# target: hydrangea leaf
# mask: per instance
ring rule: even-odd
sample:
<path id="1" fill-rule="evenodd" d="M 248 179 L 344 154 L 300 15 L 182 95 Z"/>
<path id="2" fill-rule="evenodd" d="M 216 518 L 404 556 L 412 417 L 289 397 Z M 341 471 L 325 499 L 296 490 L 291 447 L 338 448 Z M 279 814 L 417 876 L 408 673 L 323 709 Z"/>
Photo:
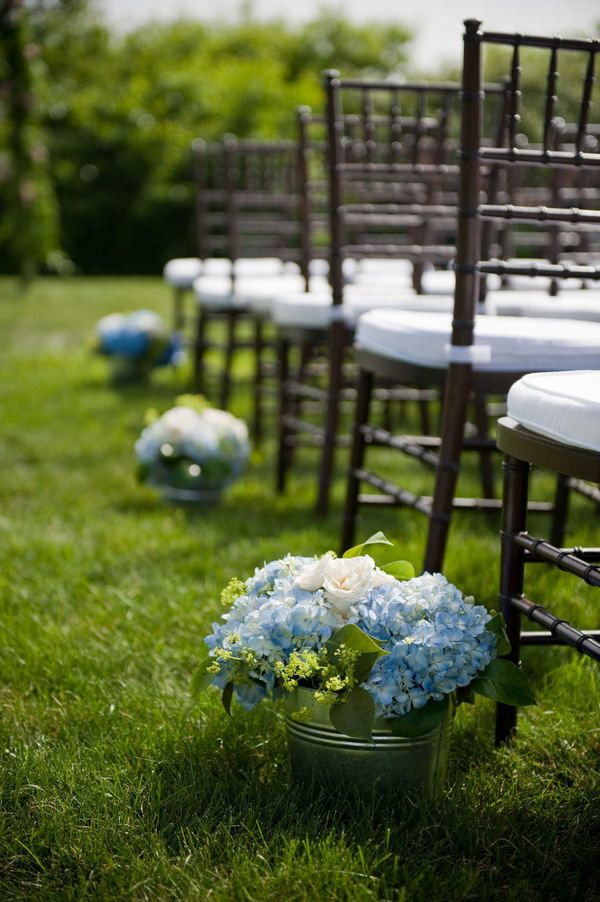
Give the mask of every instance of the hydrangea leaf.
<path id="1" fill-rule="evenodd" d="M 224 708 L 228 715 L 231 716 L 231 706 L 234 686 L 233 682 L 228 682 L 225 687 L 223 691 L 221 699 Z"/>
<path id="2" fill-rule="evenodd" d="M 422 736 L 436 728 L 446 714 L 450 698 L 446 697 L 440 701 L 430 700 L 426 705 L 418 709 L 413 708 L 407 713 L 399 717 L 386 719 L 394 735 L 410 738 Z"/>
<path id="3" fill-rule="evenodd" d="M 355 688 L 349 692 L 344 701 L 332 705 L 329 711 L 330 720 L 335 729 L 348 736 L 367 740 L 371 739 L 375 710 L 375 703 L 370 693 L 361 688 Z"/>
<path id="4" fill-rule="evenodd" d="M 537 704 L 535 698 L 530 688 L 528 680 L 518 666 L 506 659 L 494 659 L 471 684 L 472 690 L 497 702 L 515 706 L 524 706 Z"/>
<path id="5" fill-rule="evenodd" d="M 410 562 L 402 560 L 397 560 L 386 564 L 382 565 L 381 569 L 398 580 L 408 580 L 414 578 L 415 574 L 415 570 L 413 565 Z"/>
<path id="6" fill-rule="evenodd" d="M 387 654 L 381 650 L 379 652 L 369 653 L 363 653 L 359 655 L 352 669 L 353 675 L 355 679 L 359 684 L 367 680 L 373 667 L 381 654 Z"/>
<path id="7" fill-rule="evenodd" d="M 501 613 L 496 613 L 485 626 L 487 630 L 497 637 L 496 651 L 498 656 L 502 657 L 509 654 L 512 647 L 507 634 L 505 621 Z"/>
<path id="8" fill-rule="evenodd" d="M 363 542 L 345 551 L 343 555 L 344 558 L 350 558 L 359 556 L 363 554 L 365 548 L 375 545 L 376 546 L 381 545 L 394 546 L 394 543 L 387 538 L 383 532 L 378 531 Z"/>
<path id="9" fill-rule="evenodd" d="M 326 643 L 328 648 L 334 650 L 342 645 L 354 651 L 361 653 L 371 653 L 377 655 L 382 655 L 386 653 L 381 647 L 379 643 L 354 624 L 346 624 L 334 633 Z"/>
<path id="10" fill-rule="evenodd" d="M 209 671 L 208 667 L 215 664 L 214 658 L 208 657 L 201 661 L 192 675 L 191 684 L 191 690 L 193 694 L 198 694 L 203 691 L 211 685 L 215 677 L 215 673 Z"/>

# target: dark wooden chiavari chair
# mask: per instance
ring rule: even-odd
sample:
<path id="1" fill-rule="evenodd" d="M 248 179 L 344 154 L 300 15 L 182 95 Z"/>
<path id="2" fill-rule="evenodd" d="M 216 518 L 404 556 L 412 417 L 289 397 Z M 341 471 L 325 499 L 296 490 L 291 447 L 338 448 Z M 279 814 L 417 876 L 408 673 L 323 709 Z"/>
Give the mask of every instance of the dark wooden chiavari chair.
<path id="1" fill-rule="evenodd" d="M 214 278 L 201 276 L 193 283 L 199 303 L 195 344 L 194 383 L 196 390 L 205 390 L 205 356 L 217 346 L 209 333 L 215 323 L 224 323 L 226 332 L 220 376 L 219 403 L 224 409 L 229 405 L 234 361 L 238 351 L 251 347 L 254 354 L 254 439 L 260 441 L 262 431 L 262 393 L 265 371 L 265 354 L 271 342 L 265 335 L 265 315 L 248 302 L 254 288 L 268 295 L 274 285 L 299 290 L 305 286 L 308 276 L 303 251 L 301 221 L 300 165 L 297 142 L 291 141 L 238 140 L 228 135 L 223 141 L 207 147 L 201 141 L 196 144 L 196 177 L 199 188 L 196 212 L 199 252 L 203 259 L 219 258 L 228 262 L 226 274 Z M 251 340 L 239 334 L 245 325 L 252 333 Z"/>
<path id="2" fill-rule="evenodd" d="M 448 84 L 413 84 L 343 79 L 334 70 L 325 74 L 327 156 L 330 234 L 330 294 L 294 321 L 288 316 L 293 299 L 275 306 L 275 317 L 280 336 L 280 409 L 277 490 L 283 491 L 294 448 L 306 436 L 321 449 L 317 508 L 321 512 L 327 511 L 336 446 L 345 440 L 338 432 L 341 399 L 351 392 L 345 361 L 354 331 L 346 316 L 348 296 L 361 290 L 347 282 L 343 267 L 348 259 L 385 258 L 396 261 L 398 276 L 387 286 L 379 280 L 364 293 L 363 310 L 383 302 L 387 294 L 390 303 L 426 309 L 426 302 L 400 280 L 402 260 L 413 264 L 412 285 L 421 290 L 425 265 L 446 267 L 453 254 L 458 167 L 453 162 L 457 133 L 454 124 L 459 86 Z M 294 345 L 325 352 L 327 371 L 324 388 L 318 389 L 290 373 L 289 354 Z M 324 422 L 315 423 L 297 414 L 300 400 L 324 402 Z M 503 95 L 497 85 L 493 92 Z M 413 391 L 409 397 L 420 397 Z"/>
<path id="3" fill-rule="evenodd" d="M 498 422 L 498 447 L 504 454 L 503 518 L 501 536 L 500 602 L 511 644 L 510 659 L 518 664 L 522 646 L 566 645 L 600 662 L 600 630 L 580 630 L 525 595 L 525 572 L 529 564 L 548 563 L 582 580 L 592 587 L 600 588 L 600 560 L 600 548 L 565 548 L 529 533 L 527 516 L 529 476 L 532 465 L 584 482 L 600 484 L 600 435 L 597 428 L 600 391 L 600 373 L 576 372 L 531 374 L 515 384 L 508 395 L 508 416 Z M 497 705 L 496 742 L 501 744 L 513 737 L 516 729 L 517 710 L 504 705 Z M 544 629 L 522 632 L 521 621 L 523 616 Z"/>
<path id="4" fill-rule="evenodd" d="M 419 314 L 418 318 L 376 311 L 361 318 L 357 332 L 357 354 L 361 369 L 353 447 L 342 538 L 343 546 L 351 545 L 359 503 L 407 506 L 426 514 L 429 524 L 424 569 L 431 571 L 442 568 L 453 510 L 498 510 L 502 503 L 495 497 L 457 498 L 456 489 L 463 450 L 491 450 L 495 445 L 482 428 L 479 437 L 466 434 L 469 401 L 485 395 L 505 395 L 510 387 L 525 371 L 600 367 L 600 324 L 566 319 L 535 318 L 484 316 L 475 321 L 481 280 L 490 276 L 534 276 L 549 279 L 599 277 L 593 267 L 541 258 L 538 262 L 494 259 L 482 238 L 487 224 L 529 223 L 541 232 L 566 222 L 575 231 L 600 220 L 597 211 L 501 203 L 493 193 L 482 204 L 482 191 L 490 174 L 499 168 L 534 167 L 551 182 L 553 169 L 577 172 L 596 156 L 582 149 L 589 118 L 591 89 L 590 68 L 584 81 L 576 141 L 573 149 L 551 149 L 551 127 L 556 111 L 558 50 L 589 52 L 598 42 L 566 42 L 510 36 L 481 35 L 478 21 L 465 23 L 460 160 L 461 171 L 454 309 L 452 317 Z M 375 377 L 381 374 L 404 384 L 441 386 L 444 397 L 441 437 L 435 439 L 392 435 L 369 426 L 369 408 Z M 518 146 L 517 133 L 525 124 L 520 119 L 520 50 L 522 46 L 548 47 L 550 55 L 541 140 Z M 509 70 L 508 117 L 501 141 L 485 140 L 484 117 L 486 102 L 481 67 L 481 49 L 486 42 L 507 44 L 513 48 Z M 366 448 L 373 443 L 392 447 L 427 465 L 435 475 L 434 496 L 422 496 L 382 478 L 365 467 Z M 559 479 L 555 503 L 532 502 L 529 509 L 554 510 L 552 541 L 560 543 L 564 526 L 564 512 L 568 481 Z M 376 490 L 376 494 L 359 495 L 363 483 Z"/>

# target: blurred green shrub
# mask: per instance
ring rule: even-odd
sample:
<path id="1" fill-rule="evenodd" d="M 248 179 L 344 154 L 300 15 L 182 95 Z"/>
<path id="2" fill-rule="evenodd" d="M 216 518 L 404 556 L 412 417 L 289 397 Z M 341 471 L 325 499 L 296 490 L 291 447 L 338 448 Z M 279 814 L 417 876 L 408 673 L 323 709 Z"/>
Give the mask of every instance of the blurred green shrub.
<path id="1" fill-rule="evenodd" d="M 404 63 L 408 32 L 403 27 L 382 25 L 354 26 L 330 12 L 296 30 L 280 22 L 209 26 L 191 21 L 145 26 L 122 38 L 114 35 L 95 17 L 86 0 L 34 0 L 28 4 L 31 29 L 40 48 L 44 77 L 41 98 L 50 154 L 50 164 L 60 211 L 62 249 L 78 270 L 87 273 L 158 273 L 167 258 L 195 253 L 191 225 L 193 198 L 190 147 L 193 138 L 217 139 L 227 132 L 243 136 L 293 136 L 295 132 L 294 108 L 301 103 L 321 108 L 320 71 L 335 65 L 346 74 L 364 72 L 380 74 L 397 70 Z"/>
<path id="2" fill-rule="evenodd" d="M 38 95 L 44 68 L 39 47 L 33 36 L 26 5 L 22 0 L 1 0 L 0 5 L 0 211 L 0 257 L 4 258 L 6 268 L 19 274 L 26 283 L 40 267 L 55 267 L 64 259 L 58 250 L 58 210 L 48 167 L 49 153 L 42 124 L 43 114 Z"/>

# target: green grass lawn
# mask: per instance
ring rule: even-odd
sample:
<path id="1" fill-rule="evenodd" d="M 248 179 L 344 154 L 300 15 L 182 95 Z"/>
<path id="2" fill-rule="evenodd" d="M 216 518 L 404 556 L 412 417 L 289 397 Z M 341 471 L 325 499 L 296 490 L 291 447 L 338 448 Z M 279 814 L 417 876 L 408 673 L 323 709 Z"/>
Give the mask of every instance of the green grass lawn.
<path id="1" fill-rule="evenodd" d="M 411 899 L 592 900 L 600 893 L 600 680 L 597 666 L 565 649 L 527 650 L 523 662 L 533 681 L 540 705 L 521 714 L 519 738 L 511 749 L 493 749 L 493 705 L 483 700 L 459 711 L 455 726 L 449 789 L 442 799 L 423 806 L 320 796 L 309 797 L 290 782 L 281 712 L 269 704 L 229 721 L 212 691 L 196 702 L 188 692 L 191 670 L 204 653 L 202 638 L 220 611 L 219 590 L 233 575 L 248 576 L 256 565 L 290 551 L 305 554 L 337 547 L 343 482 L 341 466 L 332 514 L 322 521 L 313 517 L 314 459 L 307 451 L 284 499 L 273 495 L 273 444 L 268 444 L 220 506 L 193 512 L 166 506 L 151 489 L 135 484 L 133 446 L 147 407 L 165 408 L 184 387 L 184 376 L 162 371 L 148 387 L 117 390 L 107 382 L 105 362 L 89 354 L 86 343 L 96 319 L 109 312 L 146 306 L 168 314 L 170 297 L 159 280 L 76 279 L 72 281 L 40 280 L 22 297 L 9 280 L 0 281 L 0 589 L 2 603 L 0 699 L 0 897 L 20 899 L 336 900 Z M 452 534 L 447 576 L 481 601 L 494 607 L 498 572 L 496 520 L 460 516 Z M 597 597 L 588 589 L 538 567 L 533 580 L 540 601 L 559 595 L 560 614 L 588 628 L 600 625 Z M 380 527 L 398 539 L 418 565 L 422 557 L 423 525 L 411 512 L 369 511 L 360 522 L 363 536 Z M 573 505 L 570 539 L 593 545 L 598 525 L 596 512 L 581 499 Z M 247 398 L 242 391 L 234 398 L 237 413 L 248 413 Z"/>

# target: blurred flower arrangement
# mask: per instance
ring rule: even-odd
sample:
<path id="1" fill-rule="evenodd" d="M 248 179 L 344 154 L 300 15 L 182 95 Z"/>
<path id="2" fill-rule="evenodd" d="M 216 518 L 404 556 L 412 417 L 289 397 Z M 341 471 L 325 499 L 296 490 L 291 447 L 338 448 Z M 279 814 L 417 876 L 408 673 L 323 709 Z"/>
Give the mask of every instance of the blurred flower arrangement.
<path id="1" fill-rule="evenodd" d="M 248 431 L 245 423 L 228 412 L 212 408 L 202 396 L 186 395 L 178 398 L 175 406 L 161 416 L 154 410 L 147 413 L 147 424 L 135 446 L 138 463 L 138 474 L 140 479 L 160 488 L 165 496 L 172 500 L 191 501 L 215 500 L 224 488 L 233 482 L 243 471 L 249 455 Z"/>
<path id="2" fill-rule="evenodd" d="M 268 563 L 247 580 L 234 579 L 222 595 L 230 607 L 205 639 L 210 652 L 194 674 L 194 688 L 199 691 L 212 684 L 222 689 L 224 707 L 229 711 L 233 694 L 245 709 L 252 709 L 260 700 L 305 687 L 312 689 L 312 704 L 328 706 L 330 723 L 342 734 L 369 739 L 376 719 L 398 736 L 419 736 L 431 731 L 446 716 L 451 700 L 473 701 L 475 692 L 506 703 L 523 705 L 535 703 L 525 678 L 517 666 L 499 658 L 510 650 L 501 615 L 490 614 L 484 606 L 475 604 L 439 573 L 415 577 L 411 564 L 398 559 L 398 548 L 380 532 L 339 558 L 330 552 L 317 558 L 291 555 Z M 293 718 L 311 720 L 311 710 L 297 706 Z"/>
<path id="3" fill-rule="evenodd" d="M 113 361 L 115 378 L 127 379 L 146 378 L 152 369 L 167 365 L 178 365 L 184 358 L 180 336 L 169 332 L 162 318 L 157 314 L 148 310 L 140 310 L 127 315 L 115 313 L 102 318 L 96 325 L 96 337 L 95 350 Z"/>

